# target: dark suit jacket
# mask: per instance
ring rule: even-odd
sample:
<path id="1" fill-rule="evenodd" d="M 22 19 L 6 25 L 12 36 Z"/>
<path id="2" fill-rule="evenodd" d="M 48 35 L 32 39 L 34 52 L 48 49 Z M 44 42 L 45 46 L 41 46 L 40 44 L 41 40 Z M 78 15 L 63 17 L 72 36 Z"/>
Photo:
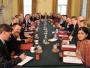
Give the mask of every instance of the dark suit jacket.
<path id="1" fill-rule="evenodd" d="M 74 28 L 73 29 L 74 25 L 73 24 L 69 25 L 66 25 L 68 26 L 64 29 L 70 32 L 71 35 L 71 31 L 72 32 Z"/>
<path id="2" fill-rule="evenodd" d="M 12 60 L 10 57 L 10 53 L 8 51 L 6 44 L 2 44 L 4 43 L 0 40 L 0 68 L 11 68 L 21 61 L 21 60 L 22 59 L 18 58 Z"/>
<path id="3" fill-rule="evenodd" d="M 76 24 L 74 28 L 73 26 L 73 30 L 71 34 L 71 35 L 76 37 L 77 35 L 78 28 L 79 28 L 78 24 Z"/>
<path id="4" fill-rule="evenodd" d="M 30 27 L 30 24 L 32 24 L 28 22 L 27 24 L 29 25 L 26 25 L 26 20 L 24 18 L 23 24 L 25 24 L 25 27 Z"/>
<path id="5" fill-rule="evenodd" d="M 63 21 L 62 24 L 59 24 L 63 27 L 66 28 L 67 24 L 67 22 L 65 21 Z"/>
<path id="6" fill-rule="evenodd" d="M 24 40 L 18 41 L 15 36 L 11 35 L 10 39 L 8 39 L 10 40 L 6 42 L 7 46 L 8 49 L 10 53 L 13 51 L 17 54 L 15 55 L 21 54 L 20 46 L 23 42 L 24 43 L 26 42 Z"/>
<path id="7" fill-rule="evenodd" d="M 75 27 L 74 26 L 72 33 L 71 31 L 71 36 L 73 36 L 73 37 L 70 43 L 73 44 L 77 44 L 77 33 L 79 26 L 78 28 L 78 24 L 76 24 Z"/>

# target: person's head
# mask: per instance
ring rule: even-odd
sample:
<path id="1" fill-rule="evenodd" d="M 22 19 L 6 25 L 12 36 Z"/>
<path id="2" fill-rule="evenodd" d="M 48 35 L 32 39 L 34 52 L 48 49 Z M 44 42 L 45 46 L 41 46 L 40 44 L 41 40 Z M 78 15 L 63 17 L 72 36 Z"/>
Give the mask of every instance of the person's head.
<path id="1" fill-rule="evenodd" d="M 68 16 L 66 15 L 62 15 L 62 18 L 65 22 Z"/>
<path id="2" fill-rule="evenodd" d="M 15 15 L 15 18 L 19 18 L 20 15 Z"/>
<path id="3" fill-rule="evenodd" d="M 90 33 L 87 27 L 82 27 L 78 29 L 78 35 L 77 33 L 78 40 L 90 39 L 89 35 Z"/>
<path id="4" fill-rule="evenodd" d="M 80 20 L 79 24 L 78 22 L 79 27 L 87 27 L 87 21 L 85 20 Z"/>
<path id="5" fill-rule="evenodd" d="M 23 21 L 24 17 L 24 16 L 21 12 L 19 15 L 19 20 L 22 21 Z"/>
<path id="6" fill-rule="evenodd" d="M 21 32 L 21 28 L 20 24 L 16 23 L 12 25 L 12 30 L 13 28 L 12 32 L 16 33 L 20 33 Z"/>
<path id="7" fill-rule="evenodd" d="M 77 19 L 79 23 L 81 20 L 85 20 L 85 17 L 83 16 L 79 16 Z"/>
<path id="8" fill-rule="evenodd" d="M 73 25 L 77 24 L 77 17 L 76 16 L 72 16 L 71 19 L 72 24 L 75 24 Z"/>
<path id="9" fill-rule="evenodd" d="M 15 23 L 19 23 L 19 18 L 15 17 L 13 17 L 12 20 L 12 25 Z"/>
<path id="10" fill-rule="evenodd" d="M 6 41 L 7 40 L 8 40 L 11 34 L 12 28 L 7 24 L 1 24 L 0 27 L 0 37 L 1 39 Z"/>
<path id="11" fill-rule="evenodd" d="M 68 24 L 72 24 L 71 19 L 68 17 L 66 20 L 66 21 Z"/>
<path id="12" fill-rule="evenodd" d="M 30 20 L 30 14 L 26 14 L 25 17 L 26 20 Z"/>

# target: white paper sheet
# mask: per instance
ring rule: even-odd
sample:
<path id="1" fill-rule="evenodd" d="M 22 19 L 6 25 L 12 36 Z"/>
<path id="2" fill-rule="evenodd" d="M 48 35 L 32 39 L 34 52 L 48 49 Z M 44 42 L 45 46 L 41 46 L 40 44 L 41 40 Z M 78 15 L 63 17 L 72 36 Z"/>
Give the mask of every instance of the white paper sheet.
<path id="1" fill-rule="evenodd" d="M 22 66 L 34 58 L 30 56 L 26 56 L 26 59 L 25 59 L 16 65 Z"/>
<path id="2" fill-rule="evenodd" d="M 69 51 L 65 51 L 62 53 L 66 56 L 76 56 L 76 52 Z"/>
<path id="3" fill-rule="evenodd" d="M 72 44 L 73 45 L 62 45 L 63 48 L 76 48 L 76 46 Z"/>
<path id="4" fill-rule="evenodd" d="M 63 62 L 67 63 L 71 63 L 82 64 L 82 63 L 81 59 L 77 58 L 78 57 L 74 57 L 66 56 L 68 57 L 63 57 Z"/>
<path id="5" fill-rule="evenodd" d="M 57 40 L 56 38 L 51 38 L 53 39 L 49 39 L 47 40 L 52 42 L 54 41 L 58 41 Z"/>

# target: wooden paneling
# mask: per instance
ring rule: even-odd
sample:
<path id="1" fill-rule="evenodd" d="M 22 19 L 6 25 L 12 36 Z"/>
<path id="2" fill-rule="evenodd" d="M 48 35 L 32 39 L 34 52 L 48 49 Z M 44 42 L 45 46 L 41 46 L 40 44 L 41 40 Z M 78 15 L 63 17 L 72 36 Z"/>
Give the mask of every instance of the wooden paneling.
<path id="1" fill-rule="evenodd" d="M 72 4 L 71 6 L 72 2 L 72 0 L 68 0 L 67 12 L 67 14 L 70 18 L 71 16 L 71 11 L 72 9 L 71 8 Z"/>
<path id="2" fill-rule="evenodd" d="M 86 17 L 88 21 L 88 26 L 90 26 L 90 0 L 87 0 L 87 16 Z"/>
<path id="3" fill-rule="evenodd" d="M 90 0 L 87 0 L 87 18 L 89 18 L 90 16 Z"/>
<path id="4" fill-rule="evenodd" d="M 52 3 L 52 11 L 53 13 L 57 13 L 58 4 L 58 0 L 53 0 Z"/>
<path id="5" fill-rule="evenodd" d="M 18 0 L 18 14 L 23 13 L 24 9 L 23 11 L 23 0 Z"/>
<path id="6" fill-rule="evenodd" d="M 70 12 L 71 10 L 71 16 L 80 16 L 81 14 L 82 4 L 82 0 L 72 0 L 71 7 Z"/>
<path id="7" fill-rule="evenodd" d="M 37 12 L 36 7 L 37 9 L 37 0 L 32 0 L 32 14 L 36 13 Z"/>

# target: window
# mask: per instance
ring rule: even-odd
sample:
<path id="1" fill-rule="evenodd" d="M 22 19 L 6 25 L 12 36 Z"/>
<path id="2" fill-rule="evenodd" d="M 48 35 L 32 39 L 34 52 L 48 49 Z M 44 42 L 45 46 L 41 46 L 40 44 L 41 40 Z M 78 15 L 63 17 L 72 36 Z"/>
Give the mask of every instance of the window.
<path id="1" fill-rule="evenodd" d="M 67 3 L 68 0 L 58 0 L 58 13 L 60 13 L 62 15 L 66 15 L 67 13 L 67 5 L 68 1 Z"/>
<path id="2" fill-rule="evenodd" d="M 82 9 L 82 16 L 86 16 L 87 4 L 87 0 L 83 0 L 82 6 L 83 4 Z"/>
<path id="3" fill-rule="evenodd" d="M 27 14 L 31 14 L 32 12 L 32 0 L 23 0 L 24 6 L 24 15 Z"/>

